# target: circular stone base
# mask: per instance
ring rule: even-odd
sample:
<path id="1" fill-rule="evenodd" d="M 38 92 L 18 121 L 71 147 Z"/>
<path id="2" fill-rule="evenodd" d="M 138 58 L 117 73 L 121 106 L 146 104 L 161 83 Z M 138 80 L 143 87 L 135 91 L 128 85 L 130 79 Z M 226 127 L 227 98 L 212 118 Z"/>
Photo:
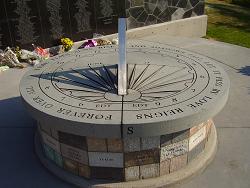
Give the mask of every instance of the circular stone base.
<path id="1" fill-rule="evenodd" d="M 170 186 L 181 182 L 198 174 L 202 172 L 206 167 L 213 159 L 215 155 L 217 148 L 217 136 L 216 129 L 213 124 L 211 128 L 211 133 L 205 148 L 202 153 L 201 153 L 185 167 L 177 171 L 167 175 L 164 175 L 159 177 L 142 180 L 126 182 L 116 182 L 100 180 L 92 180 L 94 179 L 88 180 L 83 178 L 72 174 L 62 169 L 46 158 L 43 152 L 39 137 L 39 133 L 35 135 L 35 150 L 39 158 L 43 165 L 47 168 L 54 174 L 60 178 L 79 187 L 116 187 L 114 188 L 121 187 L 155 187 Z"/>

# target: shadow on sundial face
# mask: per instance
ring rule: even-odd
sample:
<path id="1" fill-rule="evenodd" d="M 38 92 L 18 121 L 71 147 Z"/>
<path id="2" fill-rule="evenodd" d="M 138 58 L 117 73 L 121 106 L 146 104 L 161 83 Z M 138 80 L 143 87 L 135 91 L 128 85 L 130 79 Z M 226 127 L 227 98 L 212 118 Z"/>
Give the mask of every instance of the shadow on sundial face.
<path id="1" fill-rule="evenodd" d="M 72 68 L 69 66 L 60 66 L 53 70 L 44 71 L 41 75 L 32 75 L 39 78 L 40 82 L 45 80 L 50 85 L 52 84 L 57 91 L 71 97 L 90 102 L 121 102 L 122 97 L 117 95 L 117 65 L 92 64 L 83 68 L 76 66 Z M 146 102 L 158 100 L 164 98 L 170 97 L 186 89 L 191 86 L 195 78 L 195 74 L 191 67 L 180 65 L 175 66 L 171 65 L 129 64 L 128 67 L 128 78 L 127 82 L 128 88 L 128 94 L 123 97 L 123 102 Z"/>

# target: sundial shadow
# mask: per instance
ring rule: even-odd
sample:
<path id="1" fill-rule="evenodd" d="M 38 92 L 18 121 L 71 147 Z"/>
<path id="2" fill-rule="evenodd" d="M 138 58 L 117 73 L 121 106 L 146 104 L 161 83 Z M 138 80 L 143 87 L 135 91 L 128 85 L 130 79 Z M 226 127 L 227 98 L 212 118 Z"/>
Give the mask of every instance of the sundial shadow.
<path id="1" fill-rule="evenodd" d="M 239 69 L 238 68 L 238 73 L 241 73 L 243 75 L 250 76 L 250 66 L 246 66 L 244 67 L 243 67 Z"/>
<path id="2" fill-rule="evenodd" d="M 100 92 L 105 93 L 103 92 L 117 93 L 117 65 L 98 65 L 96 66 L 89 66 L 85 68 L 68 68 L 68 70 L 64 70 L 64 68 L 58 68 L 56 72 L 50 73 L 46 73 L 46 72 L 40 75 L 31 75 L 40 79 L 52 80 L 50 81 L 57 87 L 62 90 L 73 91 L 96 92 Z"/>

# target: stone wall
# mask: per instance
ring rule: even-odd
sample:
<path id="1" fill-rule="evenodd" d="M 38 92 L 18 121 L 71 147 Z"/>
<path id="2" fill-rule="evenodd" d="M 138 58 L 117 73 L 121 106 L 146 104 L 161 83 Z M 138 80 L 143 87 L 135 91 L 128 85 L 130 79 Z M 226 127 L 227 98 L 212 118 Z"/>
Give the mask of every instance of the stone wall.
<path id="1" fill-rule="evenodd" d="M 121 181 L 131 181 L 156 177 L 172 173 L 181 169 L 187 165 L 203 151 L 209 138 L 211 126 L 214 126 L 211 119 L 189 129 L 169 134 L 151 137 L 139 137 L 120 139 L 86 137 L 56 130 L 47 126 L 46 124 L 38 124 L 38 129 L 41 136 L 41 141 L 44 151 L 46 157 L 55 164 L 65 170 L 79 176 L 89 179 L 105 179 Z"/>
<path id="2" fill-rule="evenodd" d="M 0 48 L 3 49 L 8 46 L 17 46 L 30 49 L 32 48 L 31 44 L 33 43 L 45 47 L 50 47 L 58 44 L 58 39 L 65 37 L 69 37 L 76 41 L 82 40 L 88 38 L 92 38 L 94 33 L 98 33 L 104 35 L 112 34 L 117 32 L 117 18 L 126 14 L 128 18 L 128 28 L 132 28 L 180 19 L 204 14 L 204 1 L 196 0 L 125 0 L 121 1 L 113 0 L 35 0 L 2 0 L 0 3 Z"/>

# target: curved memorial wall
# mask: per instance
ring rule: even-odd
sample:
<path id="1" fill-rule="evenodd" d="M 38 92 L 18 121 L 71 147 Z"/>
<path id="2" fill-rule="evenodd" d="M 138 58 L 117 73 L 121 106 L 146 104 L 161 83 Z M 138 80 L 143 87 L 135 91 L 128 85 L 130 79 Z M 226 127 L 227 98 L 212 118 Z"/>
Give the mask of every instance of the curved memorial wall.
<path id="1" fill-rule="evenodd" d="M 92 38 L 94 33 L 105 35 L 117 33 L 118 17 L 127 16 L 128 29 L 180 19 L 187 18 L 204 14 L 204 1 L 198 0 L 180 0 L 176 1 L 162 0 L 80 0 L 21 0 L 0 0 L 0 48 L 4 49 L 8 46 L 12 47 L 19 46 L 22 48 L 32 49 L 32 43 L 44 47 L 49 47 L 58 45 L 58 40 L 63 37 L 69 37 L 75 41 L 79 41 L 88 38 Z"/>

